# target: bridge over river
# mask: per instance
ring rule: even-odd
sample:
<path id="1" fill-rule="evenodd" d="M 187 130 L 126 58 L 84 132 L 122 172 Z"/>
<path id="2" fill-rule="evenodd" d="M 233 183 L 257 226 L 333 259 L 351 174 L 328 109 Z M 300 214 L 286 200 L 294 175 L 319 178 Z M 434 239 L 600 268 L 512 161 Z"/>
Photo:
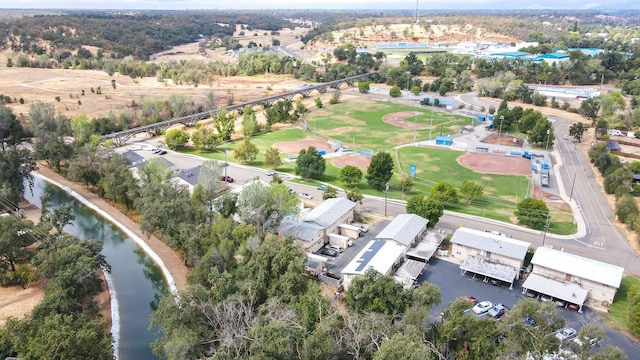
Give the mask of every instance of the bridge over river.
<path id="1" fill-rule="evenodd" d="M 317 91 L 324 94 L 329 88 L 338 89 L 345 83 L 349 86 L 353 86 L 355 82 L 367 79 L 375 75 L 375 72 L 363 74 L 349 77 L 317 85 L 306 86 L 300 89 L 233 105 L 228 106 L 220 109 L 215 109 L 181 117 L 141 126 L 101 136 L 102 139 L 111 139 L 116 146 L 122 146 L 133 136 L 140 133 L 147 132 L 154 134 L 161 132 L 174 125 L 181 124 L 189 127 L 194 125 L 200 121 L 214 117 L 223 108 L 227 113 L 234 111 L 241 111 L 247 106 L 251 107 L 261 105 L 267 107 L 272 105 L 277 101 L 285 99 L 290 101 L 296 96 L 309 97 L 312 92 Z"/>

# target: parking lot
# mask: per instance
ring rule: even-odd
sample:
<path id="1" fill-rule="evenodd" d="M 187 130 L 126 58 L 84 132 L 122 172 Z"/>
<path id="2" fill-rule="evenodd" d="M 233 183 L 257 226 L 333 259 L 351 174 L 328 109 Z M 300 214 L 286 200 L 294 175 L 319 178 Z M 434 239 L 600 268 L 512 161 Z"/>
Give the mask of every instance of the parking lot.
<path id="1" fill-rule="evenodd" d="M 442 303 L 433 307 L 430 314 L 436 319 L 445 308 L 447 304 L 460 297 L 473 296 L 479 301 L 488 300 L 495 304 L 500 303 L 511 309 L 517 302 L 526 298 L 522 292 L 521 281 L 514 281 L 513 290 L 509 290 L 508 285 L 503 284 L 498 286 L 483 282 L 484 277 L 480 276 L 473 279 L 471 274 L 461 275 L 459 265 L 437 258 L 432 258 L 429 262 L 427 269 L 417 280 L 421 283 L 425 281 L 439 286 L 441 291 Z M 567 320 L 567 327 L 571 327 L 579 331 L 581 327 L 588 323 L 593 322 L 606 329 L 608 339 L 602 343 L 603 347 L 609 344 L 619 347 L 626 352 L 630 359 L 634 358 L 633 354 L 640 354 L 640 345 L 619 332 L 608 327 L 601 319 L 599 315 L 590 309 L 585 307 L 583 313 L 563 308 L 558 308 L 558 313 Z"/>

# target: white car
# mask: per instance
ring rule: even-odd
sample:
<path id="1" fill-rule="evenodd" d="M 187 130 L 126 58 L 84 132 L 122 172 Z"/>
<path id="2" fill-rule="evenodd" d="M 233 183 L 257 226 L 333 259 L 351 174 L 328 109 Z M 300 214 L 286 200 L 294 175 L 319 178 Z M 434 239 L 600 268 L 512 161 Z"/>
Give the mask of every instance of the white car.
<path id="1" fill-rule="evenodd" d="M 310 199 L 308 200 L 313 199 L 312 195 L 311 195 L 307 193 L 300 193 L 298 196 L 302 198 L 308 199 Z"/>
<path id="2" fill-rule="evenodd" d="M 329 244 L 325 246 L 327 247 L 325 248 L 331 249 L 339 253 L 341 253 L 343 252 L 343 248 L 337 245 Z"/>
<path id="3" fill-rule="evenodd" d="M 271 169 L 272 170 L 268 170 L 266 173 L 267 176 L 272 176 L 276 174 L 276 171 Z"/>
<path id="4" fill-rule="evenodd" d="M 485 313 L 490 310 L 493 306 L 492 302 L 488 301 L 482 301 L 473 306 L 472 311 L 476 314 L 480 315 Z"/>
<path id="5" fill-rule="evenodd" d="M 577 332 L 575 329 L 571 328 L 565 328 L 556 332 L 555 336 L 557 339 L 562 341 L 570 339 L 576 336 Z"/>

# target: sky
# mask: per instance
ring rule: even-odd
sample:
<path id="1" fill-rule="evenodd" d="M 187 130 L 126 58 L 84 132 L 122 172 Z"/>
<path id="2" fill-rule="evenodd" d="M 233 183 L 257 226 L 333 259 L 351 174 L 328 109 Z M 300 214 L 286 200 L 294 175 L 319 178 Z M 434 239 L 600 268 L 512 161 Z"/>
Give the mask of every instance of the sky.
<path id="1" fill-rule="evenodd" d="M 0 8 L 25 9 L 122 9 L 183 10 L 206 9 L 415 9 L 417 2 L 410 0 L 401 1 L 385 0 L 279 0 L 262 1 L 252 0 L 234 0 L 230 1 L 212 0 L 14 0 L 8 1 L 4 0 Z M 627 8 L 638 9 L 639 0 L 603 0 L 599 1 L 563 0 L 537 0 L 529 1 L 517 0 L 513 1 L 495 0 L 419 0 L 419 10 L 426 12 L 430 9 L 455 10 L 498 9 L 560 9 Z"/>

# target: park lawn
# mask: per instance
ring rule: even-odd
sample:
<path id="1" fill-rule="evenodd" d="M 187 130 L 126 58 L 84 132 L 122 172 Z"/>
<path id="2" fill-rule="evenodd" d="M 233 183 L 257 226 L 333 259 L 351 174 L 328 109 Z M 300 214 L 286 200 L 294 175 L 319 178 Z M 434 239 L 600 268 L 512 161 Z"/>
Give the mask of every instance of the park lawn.
<path id="1" fill-rule="evenodd" d="M 633 276 L 626 276 L 622 279 L 620 287 L 617 291 L 608 313 L 604 315 L 608 320 L 607 324 L 615 328 L 626 330 L 629 330 L 627 318 L 629 305 L 627 298 L 628 290 L 633 286 L 640 286 L 640 279 Z"/>
<path id="2" fill-rule="evenodd" d="M 307 115 L 306 120 L 308 128 L 324 135 L 342 142 L 346 148 L 354 147 L 367 149 L 372 153 L 398 145 L 412 143 L 415 135 L 417 140 L 427 140 L 436 136 L 456 133 L 464 126 L 469 124 L 471 120 L 467 117 L 434 110 L 427 107 L 415 107 L 379 101 L 369 101 L 365 102 L 347 102 L 316 110 Z M 386 123 L 382 120 L 384 116 L 398 112 L 410 112 L 416 114 L 405 119 L 408 125 L 407 129 Z"/>

